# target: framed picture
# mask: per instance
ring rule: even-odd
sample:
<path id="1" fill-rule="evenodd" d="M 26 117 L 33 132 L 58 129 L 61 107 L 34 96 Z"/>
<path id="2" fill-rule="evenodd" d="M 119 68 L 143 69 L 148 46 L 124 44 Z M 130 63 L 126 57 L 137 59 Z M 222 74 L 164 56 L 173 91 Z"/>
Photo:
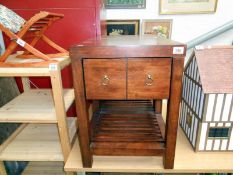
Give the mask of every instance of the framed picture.
<path id="1" fill-rule="evenodd" d="M 158 36 L 166 38 L 171 38 L 172 28 L 172 20 L 170 19 L 156 19 L 154 20 L 143 20 L 142 23 L 142 29 L 141 34 L 144 35 L 149 35 Z"/>
<path id="2" fill-rule="evenodd" d="M 107 20 L 107 35 L 139 35 L 139 28 L 140 20 Z"/>
<path id="3" fill-rule="evenodd" d="M 203 13 L 212 13 L 216 12 L 218 0 L 160 0 L 160 14 L 186 14 Z"/>
<path id="4" fill-rule="evenodd" d="M 105 0 L 105 5 L 106 9 L 141 9 L 146 8 L 146 0 Z"/>

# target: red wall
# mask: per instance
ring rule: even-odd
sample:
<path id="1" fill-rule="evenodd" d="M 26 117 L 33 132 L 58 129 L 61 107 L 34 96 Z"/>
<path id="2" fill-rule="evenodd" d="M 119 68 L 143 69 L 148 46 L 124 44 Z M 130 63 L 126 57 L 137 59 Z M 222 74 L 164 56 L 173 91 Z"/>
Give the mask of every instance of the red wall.
<path id="1" fill-rule="evenodd" d="M 80 42 L 89 38 L 95 37 L 101 33 L 100 22 L 100 11 L 102 7 L 102 0 L 1 0 L 1 4 L 11 9 L 21 16 L 25 19 L 28 19 L 40 11 L 46 11 L 51 12 L 60 13 L 64 14 L 64 18 L 56 22 L 49 28 L 45 34 L 51 39 L 64 48 L 68 50 L 71 45 L 76 44 Z M 71 67 L 66 67 L 68 68 L 63 69 L 62 74 L 63 85 L 65 88 L 72 87 L 72 78 Z M 47 88 L 51 87 L 49 78 L 39 77 L 29 79 L 38 87 L 41 88 Z M 37 48 L 42 51 L 46 53 L 54 51 L 42 42 L 38 44 Z M 73 106 L 68 113 L 69 117 L 75 115 L 74 108 Z M 22 87 L 20 79 L 16 79 L 20 89 L 22 92 Z M 9 44 L 9 39 L 5 38 L 5 45 Z M 20 51 L 20 48 L 16 49 Z"/>
<path id="2" fill-rule="evenodd" d="M 96 36 L 100 34 L 100 17 L 99 19 L 101 4 L 102 6 L 101 0 L 18 0 L 1 0 L 1 4 L 2 4 L 11 9 L 21 16 L 25 19 L 28 19 L 40 11 L 46 11 L 64 14 L 64 18 L 56 22 L 47 30 L 46 35 L 51 39 L 64 48 L 68 50 L 70 46 L 79 42 Z M 72 78 L 71 71 L 70 67 L 62 70 L 63 83 L 64 87 L 72 87 Z M 39 87 L 42 88 L 46 88 L 51 86 L 48 78 L 31 78 L 31 81 Z M 42 42 L 38 44 L 37 48 L 42 51 L 48 53 L 54 51 L 46 45 Z M 10 42 L 5 39 L 6 45 Z"/>

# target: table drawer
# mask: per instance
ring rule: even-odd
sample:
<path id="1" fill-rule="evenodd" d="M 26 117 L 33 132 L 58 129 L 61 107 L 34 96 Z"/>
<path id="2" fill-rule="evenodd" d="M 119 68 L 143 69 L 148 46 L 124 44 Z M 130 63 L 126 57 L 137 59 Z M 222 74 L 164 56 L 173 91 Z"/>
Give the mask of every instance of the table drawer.
<path id="1" fill-rule="evenodd" d="M 161 99 L 168 98 L 169 96 L 170 83 L 171 69 L 171 58 L 132 58 L 128 59 L 128 93 L 127 95 L 128 99 Z"/>
<path id="2" fill-rule="evenodd" d="M 86 98 L 89 99 L 126 99 L 126 59 L 84 59 L 83 65 L 84 67 L 84 74 L 86 93 Z"/>

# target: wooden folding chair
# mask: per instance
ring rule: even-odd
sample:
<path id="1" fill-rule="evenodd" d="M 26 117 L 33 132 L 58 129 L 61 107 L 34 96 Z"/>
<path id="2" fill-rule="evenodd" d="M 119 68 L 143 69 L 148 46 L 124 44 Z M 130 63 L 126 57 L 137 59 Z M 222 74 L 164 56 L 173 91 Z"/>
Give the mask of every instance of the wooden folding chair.
<path id="1" fill-rule="evenodd" d="M 26 21 L 21 17 L 11 10 L 0 4 L 0 29 L 9 37 L 11 41 L 9 45 L 3 54 L 0 58 L 0 62 L 5 62 L 10 54 L 11 55 L 17 46 L 18 45 L 24 48 L 25 50 L 23 54 L 16 56 L 19 58 L 39 58 L 48 61 L 52 58 L 66 56 L 68 56 L 68 51 L 59 46 L 43 34 L 56 20 L 63 18 L 64 14 L 59 14 L 47 12 L 43 11 L 38 13 L 32 17 L 27 21 Z M 56 50 L 60 53 L 52 54 L 45 54 L 41 52 L 34 47 L 40 39 L 41 39 Z M 27 39 L 30 39 L 30 43 L 26 42 Z"/>

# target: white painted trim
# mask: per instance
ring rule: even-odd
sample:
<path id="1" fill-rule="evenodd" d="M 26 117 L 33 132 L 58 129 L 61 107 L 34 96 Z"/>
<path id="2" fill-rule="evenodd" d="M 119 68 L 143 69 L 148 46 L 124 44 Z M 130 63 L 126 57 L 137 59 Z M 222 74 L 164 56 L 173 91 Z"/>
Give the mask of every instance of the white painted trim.
<path id="1" fill-rule="evenodd" d="M 215 127 L 216 125 L 216 123 L 210 123 L 210 127 Z"/>
<path id="2" fill-rule="evenodd" d="M 201 115 L 200 117 L 199 115 L 200 106 L 199 108 L 200 105 L 200 101 L 201 93 L 201 89 L 202 88 L 198 87 L 198 96 L 197 101 L 196 110 L 195 110 L 200 119 L 201 119 Z"/>
<path id="3" fill-rule="evenodd" d="M 208 104 L 207 109 L 206 117 L 206 121 L 212 121 L 213 110 L 215 97 L 215 94 L 209 94 Z"/>
<path id="4" fill-rule="evenodd" d="M 226 150 L 227 148 L 228 139 L 223 139 L 222 142 L 220 150 L 221 149 L 222 150 Z"/>
<path id="5" fill-rule="evenodd" d="M 214 116 L 214 121 L 220 121 L 222 106 L 223 104 L 224 94 L 218 94 L 216 98 L 217 98 L 217 100 Z"/>
<path id="6" fill-rule="evenodd" d="M 188 94 L 188 103 L 190 106 L 191 102 L 191 98 L 192 92 L 191 94 L 192 90 L 192 84 L 190 79 L 188 78 L 189 89 Z"/>
<path id="7" fill-rule="evenodd" d="M 191 122 L 190 135 L 190 141 L 191 143 L 193 138 L 193 134 L 194 130 L 193 132 L 194 126 L 194 121 L 195 117 L 193 113 L 191 111 L 192 122 L 191 120 L 192 124 Z"/>
<path id="8" fill-rule="evenodd" d="M 230 121 L 233 121 L 233 104 L 232 102 L 231 111 Z M 233 99 L 232 100 L 233 102 Z"/>
<path id="9" fill-rule="evenodd" d="M 198 100 L 197 102 L 198 96 L 198 87 L 199 86 L 195 85 L 195 92 L 194 101 L 194 105 L 193 109 L 197 115 L 196 107 L 198 102 Z"/>
<path id="10" fill-rule="evenodd" d="M 214 142 L 213 150 L 219 150 L 220 148 L 220 141 L 222 140 L 218 139 L 215 139 Z"/>
<path id="11" fill-rule="evenodd" d="M 233 150 L 233 128 L 231 131 L 230 137 L 228 150 Z"/>
<path id="12" fill-rule="evenodd" d="M 204 94 L 201 88 L 201 99 L 200 104 L 199 108 L 200 106 L 199 111 L 199 118 L 201 119 L 205 116 L 202 116 L 202 112 L 204 109 L 204 104 L 205 106 L 204 101 Z"/>
<path id="13" fill-rule="evenodd" d="M 206 149 L 204 150 L 212 150 L 213 140 L 214 139 L 208 139 L 206 143 Z"/>
<path id="14" fill-rule="evenodd" d="M 229 119 L 228 120 L 231 104 L 232 98 L 232 94 L 226 94 L 225 103 L 223 112 L 222 117 L 222 121 L 228 121 Z"/>
<path id="15" fill-rule="evenodd" d="M 197 134 L 198 132 L 198 120 L 195 116 L 195 120 L 193 121 L 195 121 L 194 126 L 193 138 L 192 143 L 195 148 Z"/>
<path id="16" fill-rule="evenodd" d="M 202 123 L 201 126 L 201 133 L 199 146 L 199 150 L 204 150 L 205 148 L 206 135 L 207 131 L 208 123 Z"/>
<path id="17" fill-rule="evenodd" d="M 195 85 L 191 80 L 192 86 L 192 93 L 191 106 L 192 110 L 194 108 L 194 104 L 195 94 Z"/>

